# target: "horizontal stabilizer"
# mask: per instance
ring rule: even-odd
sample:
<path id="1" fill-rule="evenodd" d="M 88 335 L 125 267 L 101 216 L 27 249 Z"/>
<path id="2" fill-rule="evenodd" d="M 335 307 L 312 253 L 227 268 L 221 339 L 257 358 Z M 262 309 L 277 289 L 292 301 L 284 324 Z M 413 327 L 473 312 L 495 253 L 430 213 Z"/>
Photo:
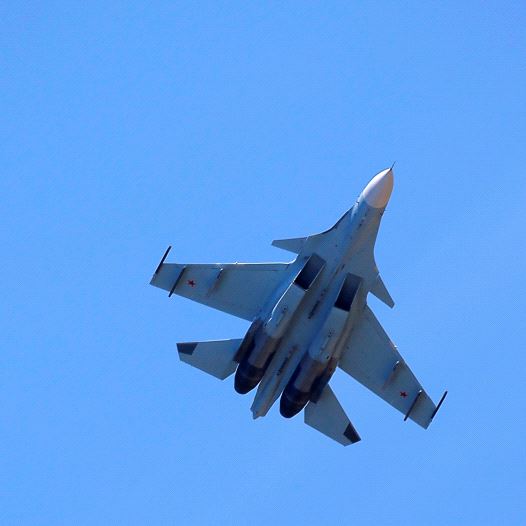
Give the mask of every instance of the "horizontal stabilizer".
<path id="1" fill-rule="evenodd" d="M 229 340 L 208 341 L 202 342 L 178 343 L 177 345 L 179 356 L 182 361 L 222 380 L 234 373 L 238 364 L 233 360 L 243 339 L 231 339 Z"/>
<path id="2" fill-rule="evenodd" d="M 306 236 L 301 238 L 296 238 L 277 240 L 272 241 L 272 245 L 278 248 L 291 252 L 298 254 L 300 253 L 306 241 Z"/>
<path id="3" fill-rule="evenodd" d="M 304 420 L 306 424 L 316 429 L 327 436 L 345 446 L 362 440 L 351 423 L 329 385 L 327 385 L 316 403 L 309 402 L 304 411 Z"/>
<path id="4" fill-rule="evenodd" d="M 390 307 L 393 308 L 395 304 L 392 298 L 379 274 L 378 274 L 377 278 L 370 291 L 373 294 L 380 300 Z"/>

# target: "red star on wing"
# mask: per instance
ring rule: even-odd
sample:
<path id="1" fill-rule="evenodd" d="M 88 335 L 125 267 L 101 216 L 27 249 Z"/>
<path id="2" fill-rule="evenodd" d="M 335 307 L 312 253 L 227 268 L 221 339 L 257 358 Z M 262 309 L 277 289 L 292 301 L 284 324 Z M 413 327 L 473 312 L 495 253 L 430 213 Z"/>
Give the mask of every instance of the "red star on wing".
<path id="1" fill-rule="evenodd" d="M 406 398 L 408 396 L 407 393 L 408 392 L 402 391 L 401 390 L 400 395 L 402 398 Z"/>
<path id="2" fill-rule="evenodd" d="M 192 287 L 194 287 L 196 284 L 194 280 L 192 279 L 191 279 L 187 281 L 188 285 Z"/>

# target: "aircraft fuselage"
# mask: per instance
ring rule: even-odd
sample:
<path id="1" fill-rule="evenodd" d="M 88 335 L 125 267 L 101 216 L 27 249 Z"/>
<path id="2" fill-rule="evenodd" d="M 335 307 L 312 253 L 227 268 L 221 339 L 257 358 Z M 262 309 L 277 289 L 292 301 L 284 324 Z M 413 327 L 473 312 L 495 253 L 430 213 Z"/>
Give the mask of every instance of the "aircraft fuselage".
<path id="1" fill-rule="evenodd" d="M 254 324 L 259 325 L 251 336 L 251 340 L 238 368 L 235 385 L 238 392 L 246 393 L 260 383 L 251 409 L 255 418 L 265 415 L 281 394 L 280 410 L 283 416 L 290 417 L 298 413 L 311 400 L 316 401 L 316 397 L 331 378 L 356 319 L 365 307 L 367 295 L 378 275 L 372 251 L 382 215 L 392 187 L 392 176 L 387 169 L 376 177 L 362 193 L 355 204 L 338 222 L 333 228 L 319 236 L 310 236 L 291 266 L 291 278 L 284 291 L 282 286 L 271 298 Z M 302 283 L 302 271 L 307 265 L 315 268 L 307 271 L 306 283 Z M 370 265 L 356 265 L 357 261 L 365 258 L 371 261 Z M 353 274 L 355 268 L 368 268 L 367 273 Z"/>

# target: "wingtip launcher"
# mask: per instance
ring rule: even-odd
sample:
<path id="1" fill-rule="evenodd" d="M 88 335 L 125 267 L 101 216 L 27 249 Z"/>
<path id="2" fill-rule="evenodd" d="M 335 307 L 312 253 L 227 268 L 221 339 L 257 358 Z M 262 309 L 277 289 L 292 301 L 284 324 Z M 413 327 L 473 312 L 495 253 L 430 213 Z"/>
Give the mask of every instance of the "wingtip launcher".
<path id="1" fill-rule="evenodd" d="M 447 389 L 442 396 L 440 400 L 432 414 L 430 418 L 430 422 L 432 421 L 443 403 L 448 393 Z"/>
<path id="2" fill-rule="evenodd" d="M 173 246 L 169 245 L 161 259 L 154 273 L 153 277 L 155 277 L 159 272 L 171 249 L 172 247 Z"/>
<path id="3" fill-rule="evenodd" d="M 404 421 L 410 418 L 411 414 L 424 392 L 423 390 L 419 390 L 409 409 L 404 417 Z M 447 389 L 440 399 L 437 405 L 431 415 L 428 424 L 424 427 L 426 428 L 430 425 L 434 418 L 444 401 L 448 393 Z"/>

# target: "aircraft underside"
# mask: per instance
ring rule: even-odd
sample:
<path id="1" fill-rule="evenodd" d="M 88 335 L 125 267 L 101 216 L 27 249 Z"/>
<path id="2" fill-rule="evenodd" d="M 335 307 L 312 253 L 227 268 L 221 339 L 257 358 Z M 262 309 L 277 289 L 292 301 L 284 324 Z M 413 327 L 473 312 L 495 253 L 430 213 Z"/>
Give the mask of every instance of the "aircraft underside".
<path id="1" fill-rule="evenodd" d="M 370 291 L 391 308 L 394 303 L 378 272 L 374 258 L 374 246 L 380 222 L 391 192 L 393 180 L 392 168 L 376 175 L 362 193 L 353 207 L 328 231 L 304 238 L 274 241 L 273 245 L 298 254 L 290 263 L 226 264 L 189 264 L 165 263 L 169 248 L 165 253 L 151 280 L 152 285 L 212 307 L 250 321 L 251 325 L 243 338 L 227 340 L 177 344 L 181 360 L 220 379 L 234 375 L 234 389 L 242 395 L 258 388 L 251 408 L 254 418 L 264 416 L 279 398 L 280 414 L 289 419 L 303 410 L 305 423 L 344 445 L 360 441 L 359 436 L 329 385 L 337 366 L 404 414 L 404 420 L 410 419 L 426 429 L 447 395 L 447 391 L 436 406 L 411 371 L 367 305 L 367 296 Z"/>

